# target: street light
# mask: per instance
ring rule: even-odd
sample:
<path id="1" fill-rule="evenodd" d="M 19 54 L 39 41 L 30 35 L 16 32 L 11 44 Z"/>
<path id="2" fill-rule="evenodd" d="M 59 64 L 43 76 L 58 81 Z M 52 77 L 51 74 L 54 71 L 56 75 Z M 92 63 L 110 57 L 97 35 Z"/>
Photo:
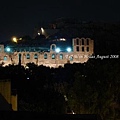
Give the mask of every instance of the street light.
<path id="1" fill-rule="evenodd" d="M 10 52 L 11 50 L 8 46 L 6 49 L 7 52 Z"/>
<path id="2" fill-rule="evenodd" d="M 42 36 L 44 33 L 45 32 L 43 28 L 41 27 Z"/>
<path id="3" fill-rule="evenodd" d="M 67 52 L 71 52 L 71 48 L 69 46 L 67 49 Z"/>
<path id="4" fill-rule="evenodd" d="M 17 38 L 15 37 L 14 36 L 12 40 L 13 40 L 14 43 L 15 41 L 17 44 Z"/>
<path id="5" fill-rule="evenodd" d="M 55 51 L 58 53 L 61 51 L 60 48 L 56 48 Z"/>

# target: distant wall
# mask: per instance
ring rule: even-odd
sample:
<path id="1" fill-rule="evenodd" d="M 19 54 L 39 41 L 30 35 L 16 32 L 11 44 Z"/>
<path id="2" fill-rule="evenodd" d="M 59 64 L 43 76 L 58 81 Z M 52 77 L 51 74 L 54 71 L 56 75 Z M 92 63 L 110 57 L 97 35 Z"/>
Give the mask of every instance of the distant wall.
<path id="1" fill-rule="evenodd" d="M 55 67 L 64 66 L 64 64 L 68 63 L 68 62 L 72 64 L 75 63 L 82 63 L 87 62 L 89 58 L 88 56 L 92 55 L 94 52 L 94 41 L 89 38 L 74 38 L 72 41 L 73 44 L 72 49 L 74 51 L 68 52 L 63 52 L 55 53 L 57 52 L 51 49 L 52 45 L 53 46 L 56 48 L 57 46 L 54 44 L 53 43 L 50 47 L 50 52 L 26 52 L 28 51 L 20 52 L 7 53 L 5 52 L 0 54 L 0 64 L 2 64 L 4 66 L 11 64 L 17 65 L 20 61 L 21 63 L 21 65 L 26 66 L 27 63 L 35 63 L 37 65 L 42 65 L 51 67 Z"/>

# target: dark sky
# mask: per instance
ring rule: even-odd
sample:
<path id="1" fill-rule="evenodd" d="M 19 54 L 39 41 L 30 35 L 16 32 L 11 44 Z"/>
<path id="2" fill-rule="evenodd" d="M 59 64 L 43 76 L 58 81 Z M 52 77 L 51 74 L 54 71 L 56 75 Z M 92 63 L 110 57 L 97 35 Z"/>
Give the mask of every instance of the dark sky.
<path id="1" fill-rule="evenodd" d="M 17 37 L 26 35 L 33 36 L 33 31 L 35 27 L 44 22 L 45 23 L 49 22 L 58 18 L 65 17 L 73 17 L 77 18 L 81 20 L 96 20 L 115 21 L 120 21 L 120 8 L 119 6 L 120 4 L 119 0 L 73 0 L 32 0 L 26 1 L 28 0 L 21 1 L 23 0 L 19 1 L 5 0 L 4 1 L 0 3 L 0 41 L 3 41 L 10 40 L 12 36 L 17 36 Z"/>

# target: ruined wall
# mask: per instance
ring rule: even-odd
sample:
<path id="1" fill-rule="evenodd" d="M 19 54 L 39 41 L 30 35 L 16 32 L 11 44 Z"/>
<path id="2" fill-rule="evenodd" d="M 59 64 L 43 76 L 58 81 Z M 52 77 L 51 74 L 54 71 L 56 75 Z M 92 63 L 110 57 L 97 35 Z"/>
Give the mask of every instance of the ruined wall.
<path id="1" fill-rule="evenodd" d="M 64 66 L 64 64 L 68 63 L 68 62 L 72 64 L 73 63 L 82 63 L 87 62 L 88 58 L 88 56 L 93 54 L 94 50 L 94 45 L 93 40 L 92 40 L 89 38 L 75 38 L 72 40 L 73 46 L 73 51 L 71 52 L 62 52 L 56 53 L 53 49 L 52 51 L 52 47 L 53 45 L 56 49 L 56 45 L 54 44 L 53 43 L 50 47 L 50 52 L 16 52 L 9 54 L 11 53 L 6 53 L 2 51 L 0 54 L 0 61 L 1 65 L 3 62 L 3 66 L 5 66 L 11 64 L 17 65 L 19 62 L 20 59 L 21 61 L 21 65 L 25 66 L 28 63 L 32 63 L 32 62 L 38 65 L 42 65 L 51 67 L 55 67 Z"/>

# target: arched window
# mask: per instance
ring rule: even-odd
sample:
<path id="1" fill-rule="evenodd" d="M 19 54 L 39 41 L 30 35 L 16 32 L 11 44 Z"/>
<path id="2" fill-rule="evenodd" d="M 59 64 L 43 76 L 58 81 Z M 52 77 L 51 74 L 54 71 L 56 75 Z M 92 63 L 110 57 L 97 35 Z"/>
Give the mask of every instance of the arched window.
<path id="1" fill-rule="evenodd" d="M 55 54 L 52 54 L 52 59 L 55 59 Z"/>
<path id="2" fill-rule="evenodd" d="M 89 47 L 88 48 L 87 46 L 86 51 L 89 52 Z"/>
<path id="3" fill-rule="evenodd" d="M 84 52 L 84 47 L 82 47 L 82 52 Z"/>
<path id="4" fill-rule="evenodd" d="M 79 39 L 76 39 L 76 45 L 79 45 Z"/>
<path id="5" fill-rule="evenodd" d="M 79 52 L 79 46 L 77 46 L 76 49 L 77 52 Z"/>
<path id="6" fill-rule="evenodd" d="M 7 56 L 4 56 L 4 61 L 7 61 Z"/>
<path id="7" fill-rule="evenodd" d="M 84 39 L 82 39 L 82 45 L 84 45 Z"/>
<path id="8" fill-rule="evenodd" d="M 71 61 L 73 61 L 73 56 L 70 56 L 69 59 Z"/>
<path id="9" fill-rule="evenodd" d="M 86 40 L 86 45 L 89 45 L 89 39 Z"/>
<path id="10" fill-rule="evenodd" d="M 60 54 L 59 58 L 62 59 L 63 59 L 63 54 Z"/>
<path id="11" fill-rule="evenodd" d="M 52 50 L 55 51 L 55 46 L 52 45 Z"/>
<path id="12" fill-rule="evenodd" d="M 52 51 L 55 51 L 56 47 L 55 43 L 54 45 L 53 43 L 50 47 L 51 52 Z"/>
<path id="13" fill-rule="evenodd" d="M 30 55 L 29 52 L 26 56 L 27 59 L 30 59 Z"/>
<path id="14" fill-rule="evenodd" d="M 44 59 L 47 59 L 47 54 L 45 53 L 44 55 Z"/>
<path id="15" fill-rule="evenodd" d="M 38 55 L 36 54 L 34 54 L 34 59 L 38 59 Z"/>

